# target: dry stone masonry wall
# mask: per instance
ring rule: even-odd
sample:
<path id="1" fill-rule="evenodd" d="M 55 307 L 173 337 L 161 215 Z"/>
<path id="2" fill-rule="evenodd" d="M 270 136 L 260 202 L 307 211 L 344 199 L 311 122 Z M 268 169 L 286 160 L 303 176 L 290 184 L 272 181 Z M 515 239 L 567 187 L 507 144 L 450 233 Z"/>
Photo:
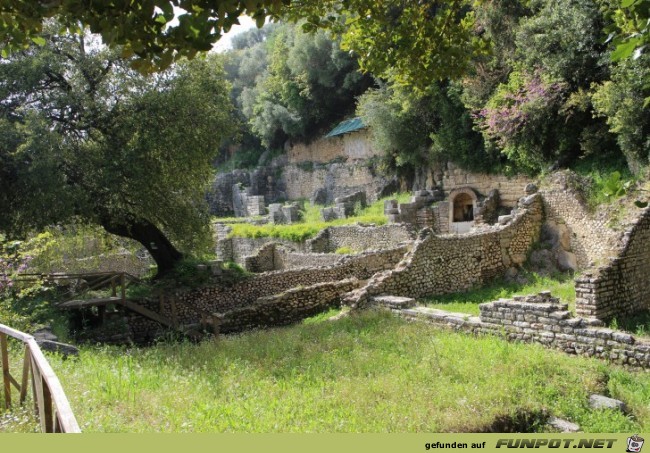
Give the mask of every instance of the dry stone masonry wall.
<path id="1" fill-rule="evenodd" d="M 244 259 L 244 266 L 248 271 L 257 273 L 278 270 L 285 270 L 309 267 L 318 267 L 333 266 L 338 264 L 345 258 L 341 255 L 326 253 L 300 253 L 291 251 L 276 243 L 268 243 L 255 254 Z"/>
<path id="2" fill-rule="evenodd" d="M 608 218 L 604 213 L 597 217 L 588 211 L 584 197 L 579 189 L 581 184 L 574 175 L 566 173 L 555 174 L 551 187 L 542 190 L 545 213 L 547 221 L 567 226 L 570 236 L 570 249 L 576 256 L 578 267 L 585 268 L 609 256 L 615 255 L 620 248 L 620 234 L 607 226 Z"/>
<path id="3" fill-rule="evenodd" d="M 269 269 L 269 261 L 274 260 L 269 249 L 262 252 L 263 248 L 273 244 L 282 245 L 287 253 L 332 253 L 344 246 L 354 253 L 371 250 L 383 250 L 397 247 L 414 239 L 414 232 L 406 225 L 398 225 L 368 226 L 354 225 L 331 227 L 321 230 L 315 238 L 302 242 L 296 242 L 285 239 L 272 237 L 252 238 L 229 237 L 230 227 L 222 224 L 215 224 L 216 238 L 216 254 L 218 259 L 224 261 L 233 261 L 251 270 L 259 268 L 265 270 L 291 268 L 273 264 Z M 316 259 L 318 263 L 322 262 L 333 263 L 331 258 Z M 295 262 L 300 256 L 293 256 L 290 261 Z M 306 264 L 300 267 L 310 266 Z"/>
<path id="4" fill-rule="evenodd" d="M 494 278 L 504 274 L 508 268 L 525 263 L 530 246 L 538 240 L 542 219 L 542 202 L 538 193 L 524 198 L 520 202 L 520 207 L 509 224 L 504 226 L 487 226 L 480 232 L 461 235 L 449 235 L 437 236 L 429 233 L 417 240 L 412 251 L 408 253 L 395 269 L 374 276 L 364 287 L 347 298 L 347 303 L 357 307 L 364 307 L 371 297 L 382 294 L 411 297 L 415 298 L 439 294 L 463 291 L 486 283 Z"/>
<path id="5" fill-rule="evenodd" d="M 369 250 L 377 250 L 393 248 L 405 243 L 413 241 L 415 234 L 407 225 L 402 225 L 390 224 L 392 225 L 372 226 L 351 225 L 345 226 L 329 227 L 320 231 L 316 237 L 307 241 L 306 249 L 312 252 L 319 253 L 331 253 L 342 247 L 348 248 L 354 252 Z"/>
<path id="6" fill-rule="evenodd" d="M 515 341 L 534 342 L 569 353 L 610 360 L 619 364 L 650 369 L 650 340 L 637 338 L 630 334 L 605 328 L 598 320 L 575 317 L 568 311 L 568 306 L 551 296 L 549 292 L 543 292 L 538 295 L 524 296 L 517 296 L 513 299 L 501 299 L 493 302 L 480 304 L 480 317 L 472 317 L 462 314 L 420 307 L 402 310 L 400 313 L 408 317 L 427 320 L 432 323 L 470 332 L 503 335 L 509 340 Z"/>
<path id="7" fill-rule="evenodd" d="M 650 209 L 646 208 L 637 221 L 623 236 L 621 253 L 606 264 L 589 270 L 576 279 L 576 312 L 581 315 L 594 317 L 604 320 L 608 320 L 618 316 L 625 316 L 650 308 Z"/>
<path id="8" fill-rule="evenodd" d="M 338 136 L 318 139 L 308 144 L 300 143 L 286 146 L 287 153 L 290 163 L 309 162 L 327 163 L 338 158 L 342 158 L 354 160 L 359 160 L 368 159 L 382 154 L 373 148 L 369 135 L 368 130 L 361 130 Z"/>
<path id="9" fill-rule="evenodd" d="M 357 287 L 359 282 L 355 279 L 346 279 L 341 281 L 321 283 L 304 288 L 294 288 L 280 294 L 257 299 L 253 304 L 221 314 L 219 332 L 224 333 L 233 333 L 258 328 L 287 325 L 341 305 L 341 294 L 348 292 Z"/>
<path id="10" fill-rule="evenodd" d="M 223 313 L 249 306 L 261 298 L 286 292 L 290 289 L 300 287 L 312 287 L 320 283 L 339 282 L 348 279 L 366 280 L 376 273 L 394 268 L 408 250 L 407 246 L 387 250 L 366 252 L 362 254 L 342 258 L 338 265 L 322 268 L 314 267 L 283 271 L 268 272 L 256 275 L 228 286 L 215 286 L 173 293 L 161 301 L 157 300 L 143 301 L 143 306 L 170 319 L 178 319 L 179 324 L 184 325 L 196 324 L 204 313 Z M 137 315 L 131 315 L 128 322 L 135 341 L 147 341 L 164 331 L 157 323 Z M 314 292 L 320 292 L 320 287 L 314 287 Z M 306 295 L 308 291 L 300 294 Z"/>

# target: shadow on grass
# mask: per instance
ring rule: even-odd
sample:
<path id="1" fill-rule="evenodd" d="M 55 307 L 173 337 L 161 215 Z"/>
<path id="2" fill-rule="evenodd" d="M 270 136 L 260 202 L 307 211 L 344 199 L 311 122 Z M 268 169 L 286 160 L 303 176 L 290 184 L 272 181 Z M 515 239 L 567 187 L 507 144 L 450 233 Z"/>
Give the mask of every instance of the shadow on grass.
<path id="1" fill-rule="evenodd" d="M 650 309 L 623 317 L 615 318 L 608 324 L 613 329 L 622 330 L 642 337 L 650 338 Z"/>

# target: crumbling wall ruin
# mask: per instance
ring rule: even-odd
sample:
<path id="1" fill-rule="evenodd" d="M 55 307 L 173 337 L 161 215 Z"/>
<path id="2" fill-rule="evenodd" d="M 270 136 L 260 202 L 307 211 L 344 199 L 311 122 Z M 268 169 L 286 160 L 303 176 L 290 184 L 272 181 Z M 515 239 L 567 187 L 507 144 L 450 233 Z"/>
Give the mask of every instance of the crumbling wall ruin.
<path id="1" fill-rule="evenodd" d="M 627 316 L 650 308 L 650 209 L 646 208 L 633 226 L 627 230 L 623 236 L 621 251 L 615 258 L 611 258 L 606 264 L 590 269 L 576 279 L 576 312 L 581 315 L 594 317 L 604 320 L 609 320 L 615 317 Z"/>
<path id="2" fill-rule="evenodd" d="M 568 230 L 570 241 L 568 246 L 576 256 L 578 267 L 585 268 L 593 265 L 608 257 L 616 255 L 620 249 L 620 233 L 608 227 L 608 216 L 603 213 L 599 215 L 590 212 L 582 191 L 584 183 L 579 180 L 577 176 L 568 172 L 561 172 L 553 175 L 551 183 L 540 191 L 543 196 L 546 220 Z"/>
<path id="3" fill-rule="evenodd" d="M 537 295 L 517 296 L 512 299 L 503 299 L 479 305 L 480 311 L 479 317 L 423 307 L 409 308 L 400 311 L 400 315 L 463 331 L 505 336 L 508 340 L 536 343 L 568 353 L 604 359 L 624 365 L 649 369 L 650 365 L 650 340 L 638 338 L 628 333 L 602 327 L 602 323 L 597 320 L 578 317 L 574 317 L 568 310 L 567 304 L 562 303 L 548 292 L 543 292 Z"/>
<path id="4" fill-rule="evenodd" d="M 538 240 L 542 221 L 542 202 L 539 194 L 534 194 L 522 199 L 517 212 L 508 225 L 487 227 L 479 232 L 462 235 L 448 235 L 436 236 L 427 231 L 416 241 L 412 251 L 408 253 L 395 269 L 376 275 L 360 290 L 351 295 L 347 300 L 354 306 L 363 308 L 371 297 L 382 294 L 419 298 L 432 295 L 463 291 L 482 285 L 499 276 L 503 275 L 508 268 L 521 265 L 526 261 L 529 248 Z"/>
<path id="5" fill-rule="evenodd" d="M 355 279 L 346 279 L 341 281 L 320 283 L 307 287 L 292 288 L 280 294 L 260 298 L 250 305 L 229 311 L 218 316 L 220 320 L 219 329 L 220 333 L 233 333 L 252 329 L 286 325 L 297 322 L 303 319 L 341 305 L 341 295 L 357 287 L 359 282 Z"/>
<path id="6" fill-rule="evenodd" d="M 307 241 L 306 246 L 306 250 L 316 253 L 332 253 L 341 248 L 345 248 L 350 249 L 353 253 L 368 250 L 379 250 L 393 248 L 405 243 L 411 242 L 415 237 L 415 233 L 407 225 L 391 224 L 392 225 L 372 226 L 352 225 L 329 227 L 321 230 L 317 236 Z"/>

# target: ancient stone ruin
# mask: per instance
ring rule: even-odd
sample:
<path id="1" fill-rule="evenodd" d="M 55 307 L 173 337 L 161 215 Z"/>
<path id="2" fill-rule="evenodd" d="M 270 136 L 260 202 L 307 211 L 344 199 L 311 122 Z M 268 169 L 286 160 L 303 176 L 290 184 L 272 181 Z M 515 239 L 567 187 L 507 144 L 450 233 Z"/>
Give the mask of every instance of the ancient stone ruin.
<path id="1" fill-rule="evenodd" d="M 505 334 L 507 339 L 536 342 L 571 353 L 591 355 L 634 366 L 648 367 L 650 350 L 646 340 L 601 327 L 605 321 L 650 309 L 650 217 L 650 209 L 639 210 L 637 218 L 619 231 L 609 228 L 606 217 L 589 213 L 579 190 L 581 184 L 571 173 L 556 173 L 540 188 L 527 178 L 474 174 L 450 165 L 428 172 L 408 203 L 387 200 L 383 208 L 390 223 L 382 226 L 350 225 L 325 228 L 314 238 L 301 242 L 272 238 L 232 238 L 229 225 L 215 224 L 218 260 L 236 262 L 255 274 L 230 286 L 216 285 L 189 291 L 177 291 L 160 300 L 142 301 L 147 310 L 175 320 L 176 325 L 196 324 L 197 316 L 211 318 L 213 331 L 224 333 L 290 323 L 325 309 L 347 305 L 355 310 L 384 306 L 408 316 L 477 333 Z M 516 276 L 526 262 L 545 272 L 583 270 L 576 280 L 576 318 L 568 312 L 566 306 L 547 294 L 482 305 L 480 318 L 417 307 L 417 300 L 427 296 L 464 291 L 487 284 L 496 278 Z M 301 203 L 270 203 L 266 213 L 265 196 L 239 184 L 232 185 L 233 203 L 243 222 L 293 223 L 300 218 Z M 347 217 L 370 199 L 367 190 L 351 190 L 349 185 L 344 193 L 334 198 L 334 207 L 322 210 L 325 219 Z M 164 331 L 159 323 L 134 313 L 127 313 L 127 338 L 145 342 Z"/>

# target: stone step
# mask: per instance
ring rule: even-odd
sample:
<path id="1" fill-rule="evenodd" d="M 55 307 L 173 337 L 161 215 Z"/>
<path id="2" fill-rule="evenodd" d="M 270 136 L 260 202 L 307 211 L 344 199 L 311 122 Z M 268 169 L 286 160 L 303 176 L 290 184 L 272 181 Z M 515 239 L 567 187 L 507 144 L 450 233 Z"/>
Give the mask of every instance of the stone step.
<path id="1" fill-rule="evenodd" d="M 428 319 L 433 322 L 448 324 L 464 325 L 466 324 L 479 325 L 481 321 L 479 317 L 464 313 L 451 312 L 443 310 L 430 308 L 421 306 L 418 306 L 413 308 L 407 309 L 402 312 L 404 315 Z"/>
<path id="2" fill-rule="evenodd" d="M 373 298 L 371 303 L 373 306 L 401 310 L 415 307 L 416 303 L 415 299 L 406 297 L 395 296 L 387 295 L 379 296 Z"/>

